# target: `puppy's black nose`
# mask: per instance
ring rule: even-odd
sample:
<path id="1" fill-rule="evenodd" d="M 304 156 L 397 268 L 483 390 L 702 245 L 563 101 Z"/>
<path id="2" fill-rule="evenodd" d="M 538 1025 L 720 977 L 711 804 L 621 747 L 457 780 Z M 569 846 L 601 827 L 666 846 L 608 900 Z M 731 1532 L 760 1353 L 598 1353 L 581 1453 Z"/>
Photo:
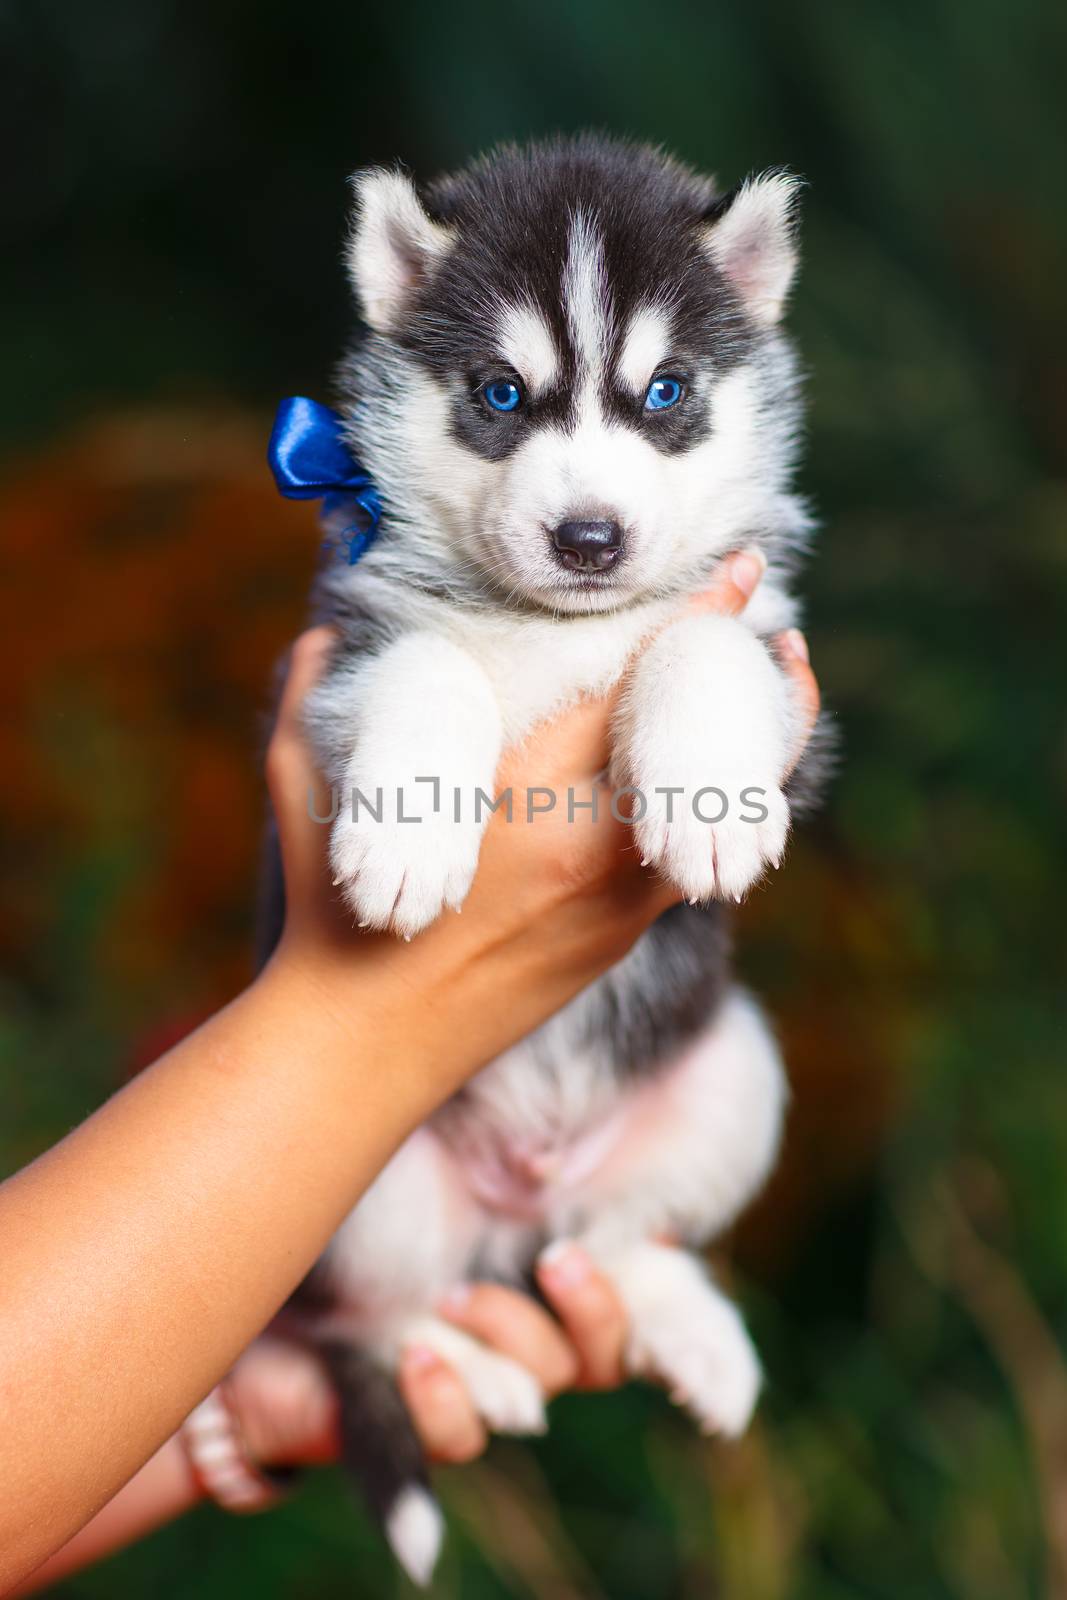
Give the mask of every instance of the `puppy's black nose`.
<path id="1" fill-rule="evenodd" d="M 605 520 L 575 520 L 562 523 L 554 529 L 552 537 L 555 548 L 565 566 L 573 570 L 590 572 L 607 570 L 615 564 L 622 548 L 624 534 L 618 524 Z"/>

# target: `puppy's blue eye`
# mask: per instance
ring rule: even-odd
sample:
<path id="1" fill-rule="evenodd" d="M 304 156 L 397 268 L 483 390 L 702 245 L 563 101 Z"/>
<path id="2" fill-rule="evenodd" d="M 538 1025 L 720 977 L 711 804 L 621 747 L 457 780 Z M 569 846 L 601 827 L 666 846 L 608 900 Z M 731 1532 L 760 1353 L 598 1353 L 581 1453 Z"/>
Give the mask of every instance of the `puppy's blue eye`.
<path id="1" fill-rule="evenodd" d="M 521 399 L 521 393 L 517 384 L 509 380 L 500 379 L 487 384 L 483 391 L 488 405 L 494 410 L 501 412 L 510 412 L 517 408 Z"/>
<path id="2" fill-rule="evenodd" d="M 683 391 L 681 383 L 675 378 L 665 377 L 654 380 L 650 385 L 645 398 L 645 409 L 652 411 L 670 408 L 677 404 L 682 397 Z"/>

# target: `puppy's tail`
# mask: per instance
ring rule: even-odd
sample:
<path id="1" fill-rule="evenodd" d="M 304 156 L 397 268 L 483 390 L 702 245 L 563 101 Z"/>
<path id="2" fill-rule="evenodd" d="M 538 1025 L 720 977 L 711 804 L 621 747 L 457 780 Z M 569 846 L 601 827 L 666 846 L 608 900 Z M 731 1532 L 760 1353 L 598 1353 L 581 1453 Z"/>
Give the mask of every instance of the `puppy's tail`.
<path id="1" fill-rule="evenodd" d="M 416 1584 L 426 1587 L 431 1579 L 443 1539 L 445 1521 L 431 1493 L 425 1457 L 413 1424 L 392 1377 L 362 1349 L 333 1340 L 317 1345 L 339 1395 L 343 1463 L 357 1483 L 401 1565 Z"/>

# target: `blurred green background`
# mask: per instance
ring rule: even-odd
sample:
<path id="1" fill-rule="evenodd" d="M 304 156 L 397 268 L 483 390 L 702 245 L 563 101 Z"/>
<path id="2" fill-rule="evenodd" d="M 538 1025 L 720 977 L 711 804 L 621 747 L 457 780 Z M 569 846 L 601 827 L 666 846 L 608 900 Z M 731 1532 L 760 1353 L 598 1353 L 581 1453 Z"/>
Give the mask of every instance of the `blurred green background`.
<path id="1" fill-rule="evenodd" d="M 795 1088 L 783 1168 L 737 1238 L 731 1269 L 765 1359 L 769 1383 L 757 1427 L 738 1447 L 709 1445 L 649 1389 L 556 1402 L 551 1437 L 440 1476 L 454 1529 L 436 1593 L 468 1599 L 1007 1600 L 1067 1594 L 1067 1085 L 1063 1076 L 1064 602 L 1067 589 L 1067 320 L 1064 313 L 1066 11 L 1056 0 L 653 6 L 550 0 L 531 8 L 305 3 L 0 3 L 6 246 L 0 257 L 4 543 L 0 752 L 5 881 L 0 1170 L 30 1159 L 164 1043 L 226 996 L 246 975 L 260 800 L 256 750 L 270 662 L 299 625 L 317 541 L 310 513 L 275 501 L 260 460 L 273 401 L 290 391 L 323 395 L 351 315 L 338 259 L 349 170 L 399 156 L 425 177 L 501 138 L 593 125 L 658 140 L 726 181 L 779 161 L 806 175 L 805 264 L 791 319 L 810 375 L 810 436 L 803 480 L 825 523 L 806 581 L 813 653 L 847 753 L 826 814 L 796 840 L 787 868 L 740 915 L 739 964 L 779 1019 Z M 206 1509 L 61 1589 L 66 1596 L 324 1597 L 407 1593 L 334 1475 L 324 1472 L 278 1514 L 246 1522 Z"/>

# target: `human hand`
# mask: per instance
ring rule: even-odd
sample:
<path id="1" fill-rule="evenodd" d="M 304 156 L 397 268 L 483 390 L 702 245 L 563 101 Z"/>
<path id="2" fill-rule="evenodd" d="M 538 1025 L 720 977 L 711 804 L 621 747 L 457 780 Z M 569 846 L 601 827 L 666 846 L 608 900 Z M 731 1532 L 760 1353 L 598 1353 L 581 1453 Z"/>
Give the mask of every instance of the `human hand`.
<path id="1" fill-rule="evenodd" d="M 302 701 L 324 666 L 334 636 L 320 627 L 297 640 L 267 761 L 268 782 L 278 824 L 286 882 L 287 915 L 283 937 L 273 964 L 299 976 L 298 988 L 349 1036 L 354 1004 L 394 1059 L 434 1064 L 434 1099 L 452 1091 L 465 1077 L 545 1019 L 624 955 L 648 924 L 679 897 L 676 889 L 641 868 L 629 825 L 613 816 L 606 789 L 596 819 L 585 809 L 568 818 L 564 808 L 511 822 L 499 811 L 487 827 L 474 886 L 460 915 L 450 911 L 408 945 L 388 935 L 357 934 L 338 896 L 332 891 L 326 863 L 327 830 L 309 816 L 308 792 L 322 791 L 302 734 Z M 541 786 L 590 796 L 606 766 L 616 694 L 578 704 L 506 754 L 497 781 L 518 791 Z M 762 577 L 762 559 L 747 551 L 724 560 L 697 607 L 738 616 Z M 781 659 L 812 722 L 818 705 L 815 681 L 793 634 L 779 640 Z"/>
<path id="2" fill-rule="evenodd" d="M 519 1362 L 536 1377 L 547 1397 L 574 1388 L 607 1389 L 624 1381 L 622 1357 L 626 1334 L 625 1314 L 614 1290 L 577 1245 L 568 1244 L 558 1256 L 547 1255 L 538 1268 L 538 1281 L 555 1317 L 523 1293 L 494 1284 L 474 1284 L 461 1296 L 453 1295 L 439 1307 L 440 1313 L 491 1348 Z M 253 1462 L 266 1467 L 323 1463 L 333 1460 L 338 1452 L 338 1401 L 323 1367 L 310 1350 L 270 1334 L 257 1341 L 239 1360 L 227 1382 L 242 1436 Z M 459 1377 L 436 1353 L 416 1346 L 404 1352 L 398 1374 L 399 1386 L 429 1458 L 441 1462 L 466 1462 L 483 1452 L 488 1437 Z"/>

